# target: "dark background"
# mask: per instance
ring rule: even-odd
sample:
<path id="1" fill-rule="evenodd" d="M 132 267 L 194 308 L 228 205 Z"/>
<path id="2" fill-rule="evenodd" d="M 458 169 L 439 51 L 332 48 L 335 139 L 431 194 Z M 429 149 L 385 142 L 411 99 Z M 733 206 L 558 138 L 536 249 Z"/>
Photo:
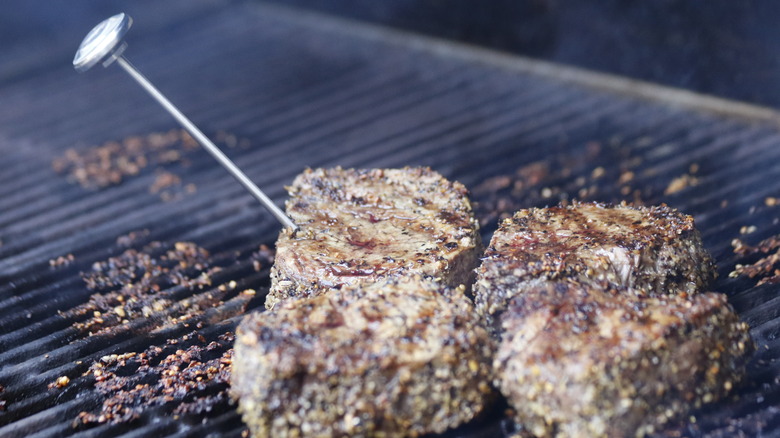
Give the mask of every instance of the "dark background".
<path id="1" fill-rule="evenodd" d="M 379 23 L 537 58 L 640 79 L 767 106 L 780 108 L 780 4 L 776 1 L 740 0 L 501 0 L 485 1 L 463 0 L 276 0 L 280 3 Z M 103 18 L 123 10 L 130 13 L 139 8 L 179 9 L 182 14 L 196 13 L 212 4 L 208 0 L 152 2 L 62 0 L 4 1 L 0 21 L 0 83 L 7 83 L 30 74 L 57 58 L 68 63 L 80 40 L 92 26 Z M 135 24 L 134 34 L 154 28 L 153 22 Z"/>
<path id="2" fill-rule="evenodd" d="M 279 3 L 293 4 L 364 19 L 534 57 L 745 101 L 780 108 L 780 3 L 771 1 L 690 0 L 498 0 L 481 2 L 470 0 L 394 0 L 378 2 L 355 0 L 279 0 Z"/>

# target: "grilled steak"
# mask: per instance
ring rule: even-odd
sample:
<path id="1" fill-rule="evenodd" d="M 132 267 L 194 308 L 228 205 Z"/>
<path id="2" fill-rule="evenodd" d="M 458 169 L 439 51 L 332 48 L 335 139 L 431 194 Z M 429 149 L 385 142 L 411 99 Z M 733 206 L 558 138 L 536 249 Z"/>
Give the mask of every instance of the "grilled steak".
<path id="1" fill-rule="evenodd" d="M 287 212 L 300 228 L 295 234 L 283 230 L 278 240 L 275 263 L 271 271 L 272 287 L 265 303 L 268 309 L 285 298 L 316 295 L 319 291 L 362 282 L 373 282 L 380 278 L 416 274 L 433 277 L 450 286 L 471 283 L 481 249 L 478 224 L 473 215 L 465 187 L 461 183 L 447 181 L 439 174 L 427 168 L 357 170 L 336 168 L 307 170 L 296 178 L 289 191 L 291 197 L 287 202 Z"/>
<path id="2" fill-rule="evenodd" d="M 453 290 L 427 279 L 394 277 L 381 280 L 377 283 L 343 287 L 311 298 L 286 300 L 267 312 L 248 315 L 239 326 L 233 362 L 232 391 L 239 399 L 239 410 L 254 436 L 404 436 L 443 431 L 473 418 L 482 410 L 490 396 L 491 340 L 461 288 Z"/>
<path id="3" fill-rule="evenodd" d="M 560 282 L 533 285 L 510 300 L 507 310 L 501 317 L 504 335 L 495 360 L 496 384 L 514 407 L 517 422 L 527 431 L 537 436 L 640 436 L 654 431 L 657 427 L 693 408 L 723 397 L 740 379 L 749 354 L 753 348 L 746 324 L 740 322 L 723 295 L 710 293 L 692 295 L 646 296 L 608 287 Z"/>
<path id="4" fill-rule="evenodd" d="M 578 203 L 573 206 L 523 210 L 503 222 L 493 238 L 478 273 L 475 295 L 478 310 L 501 338 L 494 364 L 495 384 L 509 401 L 523 430 L 538 436 L 616 436 L 643 435 L 692 408 L 723 397 L 739 379 L 753 345 L 746 325 L 740 322 L 722 294 L 700 293 L 715 279 L 714 265 L 689 217 L 665 206 L 645 208 Z"/>
<path id="5" fill-rule="evenodd" d="M 654 207 L 611 206 L 595 203 L 576 203 L 567 207 L 537 208 L 519 211 L 511 218 L 504 220 L 494 235 L 478 270 L 475 296 L 478 311 L 484 315 L 491 327 L 495 327 L 495 316 L 503 311 L 508 301 L 515 295 L 534 285 L 550 281 L 566 281 L 584 284 L 609 284 L 661 295 L 670 294 L 690 294 L 707 289 L 715 277 L 714 264 L 709 254 L 703 247 L 699 233 L 694 227 L 692 218 L 666 206 Z"/>

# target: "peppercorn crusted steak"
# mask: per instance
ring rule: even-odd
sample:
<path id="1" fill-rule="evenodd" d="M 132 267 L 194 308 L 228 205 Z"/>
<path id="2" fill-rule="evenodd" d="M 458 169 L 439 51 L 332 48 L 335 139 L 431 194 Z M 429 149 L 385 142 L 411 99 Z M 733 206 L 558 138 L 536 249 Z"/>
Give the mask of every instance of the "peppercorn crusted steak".
<path id="1" fill-rule="evenodd" d="M 539 436 L 641 436 L 694 407 L 723 397 L 740 378 L 753 345 L 746 325 L 740 322 L 723 295 L 703 293 L 715 277 L 714 263 L 702 244 L 691 218 L 665 206 L 649 208 L 576 203 L 571 206 L 523 210 L 503 222 L 494 236 L 478 271 L 475 295 L 477 309 L 501 340 L 493 363 L 495 384 L 507 398 L 523 431 Z"/>
<path id="2" fill-rule="evenodd" d="M 444 284 L 454 287 L 460 284 L 471 284 L 482 248 L 478 224 L 474 217 L 465 187 L 459 183 L 450 181 L 428 168 L 379 169 L 363 170 L 334 168 L 307 170 L 298 176 L 289 188 L 290 198 L 286 204 L 287 213 L 301 229 L 294 233 L 284 229 L 278 239 L 275 263 L 271 271 L 272 286 L 265 303 L 268 309 L 285 298 L 315 295 L 322 290 L 363 282 L 373 282 L 380 278 L 418 274 L 440 279 Z"/>
<path id="3" fill-rule="evenodd" d="M 239 398 L 239 410 L 254 436 L 402 436 L 438 433 L 474 418 L 490 399 L 491 340 L 461 288 L 453 290 L 427 279 L 393 277 L 371 284 L 350 285 L 311 298 L 286 300 L 269 311 L 247 315 L 238 328 L 233 362 L 232 393 Z"/>
<path id="4" fill-rule="evenodd" d="M 703 247 L 700 236 L 691 217 L 666 206 L 648 207 L 636 207 L 624 205 L 611 206 L 597 203 L 576 203 L 565 207 L 535 208 L 518 211 L 514 216 L 503 221 L 494 235 L 478 270 L 475 296 L 477 308 L 491 326 L 495 326 L 495 317 L 503 311 L 509 299 L 528 288 L 544 282 L 570 281 L 586 285 L 605 283 L 660 295 L 684 293 L 689 294 L 706 290 L 715 278 L 715 270 L 711 256 Z"/>
<path id="5" fill-rule="evenodd" d="M 501 318 L 504 335 L 494 362 L 495 382 L 514 408 L 516 421 L 527 431 L 537 436 L 642 436 L 693 408 L 723 397 L 740 379 L 753 346 L 746 324 L 740 322 L 723 295 L 711 293 L 655 297 L 608 287 L 559 282 L 534 285 L 512 298 Z"/>

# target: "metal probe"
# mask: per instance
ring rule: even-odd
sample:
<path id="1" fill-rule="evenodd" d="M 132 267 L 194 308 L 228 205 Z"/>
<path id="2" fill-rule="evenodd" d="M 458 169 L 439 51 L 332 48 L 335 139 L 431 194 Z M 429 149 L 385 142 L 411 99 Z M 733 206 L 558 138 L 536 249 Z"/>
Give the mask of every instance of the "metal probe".
<path id="1" fill-rule="evenodd" d="M 174 105 L 122 55 L 127 45 L 123 42 L 123 38 L 132 24 L 132 18 L 121 12 L 96 25 L 83 40 L 74 58 L 73 63 L 75 69 L 80 72 L 85 72 L 100 62 L 105 68 L 115 61 L 155 99 L 223 166 L 286 227 L 296 231 L 297 225 L 280 209 L 205 135 Z"/>

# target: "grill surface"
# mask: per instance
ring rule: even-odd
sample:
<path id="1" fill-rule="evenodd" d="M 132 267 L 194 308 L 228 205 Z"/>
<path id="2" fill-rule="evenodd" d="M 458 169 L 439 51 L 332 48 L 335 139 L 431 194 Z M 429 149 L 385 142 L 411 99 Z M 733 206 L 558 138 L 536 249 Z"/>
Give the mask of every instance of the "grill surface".
<path id="1" fill-rule="evenodd" d="M 128 56 L 206 132 L 228 131 L 250 144 L 227 149 L 229 154 L 278 204 L 284 200 L 283 186 L 307 166 L 388 167 L 427 165 L 471 187 L 488 241 L 499 215 L 521 207 L 543 206 L 574 197 L 606 201 L 639 198 L 649 204 L 664 202 L 693 215 L 721 270 L 717 289 L 725 293 L 751 329 L 759 348 L 745 381 L 731 398 L 696 412 L 696 420 L 673 425 L 662 435 L 772 435 L 780 424 L 777 356 L 780 307 L 776 284 L 753 287 L 755 280 L 727 276 L 737 263 L 754 262 L 759 256 L 737 257 L 730 244 L 736 237 L 753 244 L 780 231 L 780 207 L 765 198 L 780 195 L 780 132 L 775 123 L 720 115 L 687 106 L 651 101 L 513 68 L 514 60 L 425 40 L 303 15 L 258 4 L 214 2 L 186 18 L 154 17 L 153 23 L 166 23 L 147 35 L 130 33 Z M 112 187 L 92 191 L 67 182 L 50 165 L 68 149 L 175 128 L 173 122 L 116 68 L 77 76 L 64 59 L 0 87 L 0 185 L 0 387 L 0 436 L 62 436 L 77 433 L 87 436 L 239 436 L 244 428 L 233 406 L 222 400 L 209 411 L 174 417 L 170 405 L 148 407 L 138 419 L 126 423 L 74 428 L 73 422 L 81 411 L 96 412 L 105 397 L 97 392 L 93 375 L 83 375 L 100 356 L 142 351 L 196 331 L 208 342 L 233 329 L 243 306 L 260 310 L 269 283 L 267 267 L 253 269 L 253 254 L 262 243 L 272 247 L 280 226 L 201 149 L 186 155 L 190 165 L 172 168 L 184 184 L 195 183 L 198 190 L 167 202 L 148 190 L 157 176 L 149 169 Z M 222 267 L 205 289 L 169 287 L 175 301 L 217 290 L 222 283 L 258 290 L 254 299 L 236 305 L 237 292 L 227 292 L 223 303 L 207 313 L 163 326 L 143 318 L 121 330 L 91 337 L 73 326 L 84 319 L 65 312 L 87 302 L 91 293 L 78 274 L 128 249 L 117 237 L 148 229 L 129 245 L 136 250 L 153 241 L 190 241 L 210 251 L 209 264 Z M 447 435 L 456 436 L 501 436 L 502 407 L 486 418 Z M 665 194 L 674 179 L 685 175 L 689 184 Z M 73 262 L 51 267 L 49 260 L 73 254 Z M 64 388 L 47 388 L 62 375 L 71 380 Z M 193 395 L 216 392 L 214 384 Z"/>

